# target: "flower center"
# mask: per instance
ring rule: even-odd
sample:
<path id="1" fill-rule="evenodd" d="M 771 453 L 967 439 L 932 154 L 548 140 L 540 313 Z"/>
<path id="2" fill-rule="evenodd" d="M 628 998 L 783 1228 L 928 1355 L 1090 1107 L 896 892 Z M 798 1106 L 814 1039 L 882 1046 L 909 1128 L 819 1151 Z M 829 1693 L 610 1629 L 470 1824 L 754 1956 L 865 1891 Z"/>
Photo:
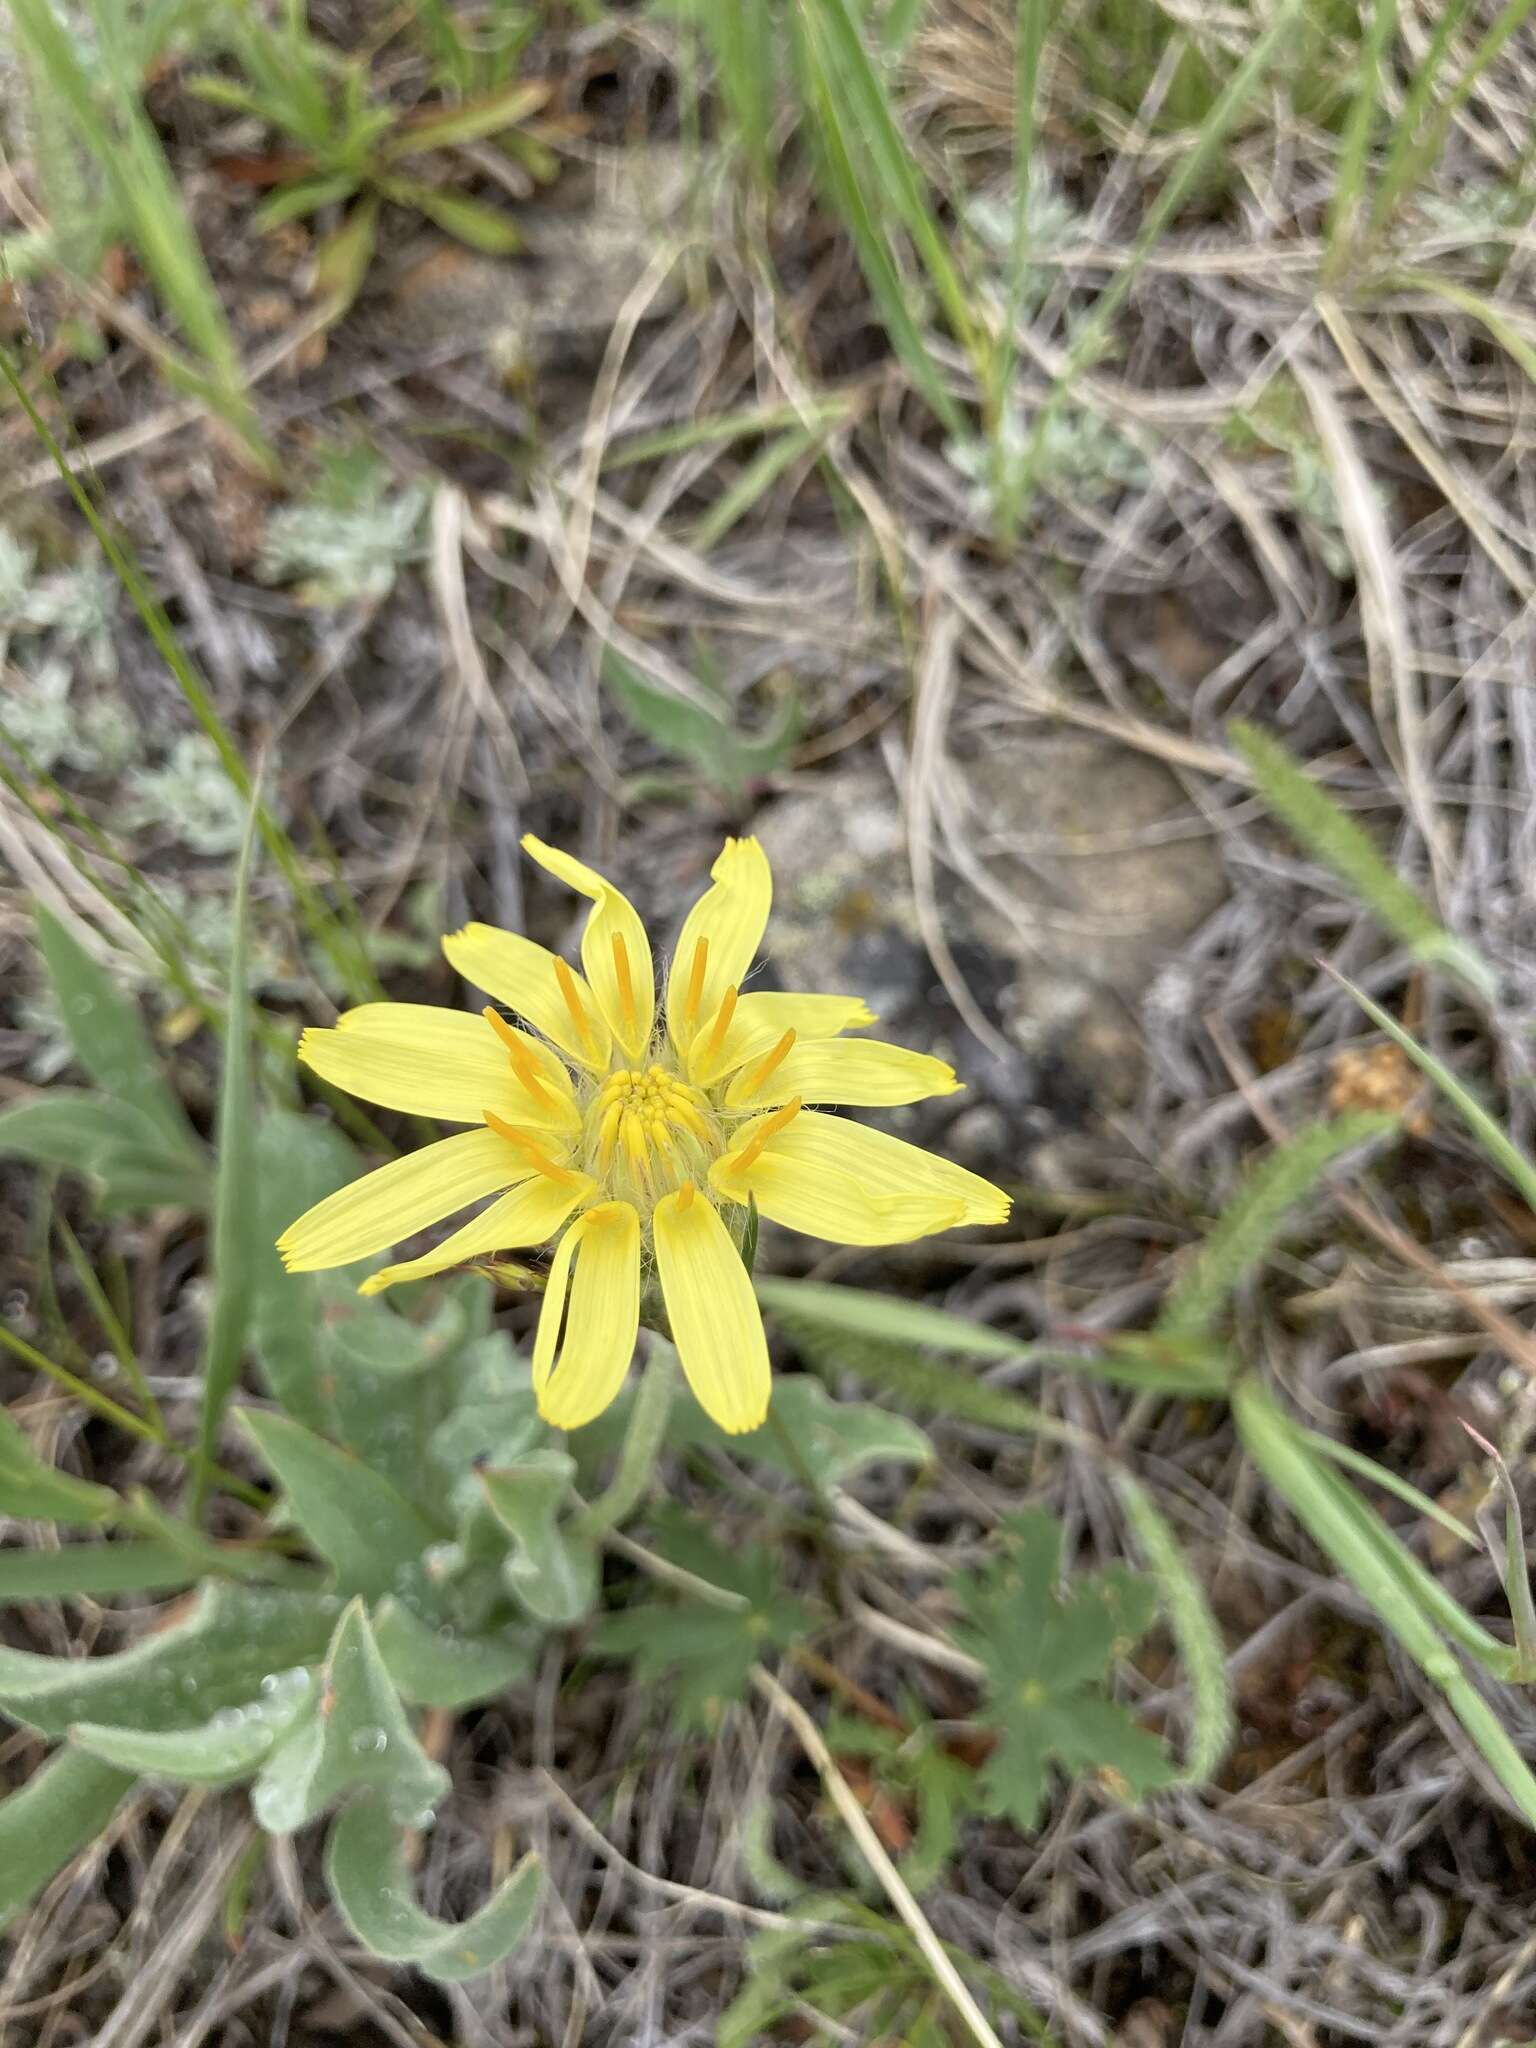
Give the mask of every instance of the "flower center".
<path id="1" fill-rule="evenodd" d="M 705 1094 L 668 1068 L 652 1061 L 644 1070 L 629 1067 L 611 1073 L 594 1094 L 586 1113 L 586 1168 L 618 1196 L 647 1206 L 690 1181 L 705 1181 L 709 1167 L 724 1148 L 719 1125 Z"/>

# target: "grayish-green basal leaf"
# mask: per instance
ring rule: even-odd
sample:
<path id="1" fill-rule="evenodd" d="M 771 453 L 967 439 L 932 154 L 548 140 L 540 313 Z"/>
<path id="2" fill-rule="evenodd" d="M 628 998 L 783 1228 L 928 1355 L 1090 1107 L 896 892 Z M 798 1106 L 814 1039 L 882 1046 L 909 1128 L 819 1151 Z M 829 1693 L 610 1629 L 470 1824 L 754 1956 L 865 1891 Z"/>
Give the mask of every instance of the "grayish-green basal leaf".
<path id="1" fill-rule="evenodd" d="M 360 1941 L 385 1960 L 413 1965 L 435 1981 L 462 1982 L 505 1960 L 525 1938 L 537 1907 L 542 1877 L 537 1857 L 526 1857 L 478 1912 L 459 1925 L 437 1920 L 420 1908 L 405 1861 L 400 1830 L 377 1800 L 366 1798 L 349 1803 L 333 1825 L 326 1860 L 327 1881 L 338 1906 Z"/>
<path id="2" fill-rule="evenodd" d="M 199 1174 L 205 1166 L 204 1152 L 164 1077 L 163 1065 L 145 1029 L 135 1002 L 116 987 L 111 978 L 60 920 L 40 904 L 36 911 L 36 936 L 77 1061 L 93 1080 L 114 1099 L 132 1105 L 158 1133 L 161 1151 Z"/>
<path id="3" fill-rule="evenodd" d="M 592 1545 L 573 1538 L 559 1524 L 559 1512 L 569 1493 L 576 1466 L 568 1455 L 552 1450 L 532 1450 L 510 1466 L 482 1472 L 479 1479 L 492 1512 L 516 1542 L 504 1566 L 505 1583 L 534 1618 L 554 1626 L 569 1626 L 591 1610 L 597 1591 L 596 1554 Z"/>
<path id="4" fill-rule="evenodd" d="M 115 1654 L 85 1659 L 57 1658 L 0 1646 L 0 1711 L 44 1734 L 61 1738 L 73 1723 L 94 1722 L 140 1731 L 199 1727 L 222 1708 L 240 1706 L 259 1696 L 262 1678 L 319 1659 L 336 1623 L 333 1596 L 208 1582 L 185 1619 Z"/>
<path id="5" fill-rule="evenodd" d="M 456 1513 L 467 1513 L 483 1498 L 476 1471 L 476 1465 L 510 1466 L 525 1453 L 545 1443 L 549 1430 L 538 1416 L 526 1361 L 518 1359 L 504 1332 L 479 1340 L 465 1357 L 468 1371 L 455 1407 L 433 1433 L 431 1447 L 436 1462 L 453 1478 L 452 1504 Z"/>
<path id="6" fill-rule="evenodd" d="M 0 1800 L 0 1929 L 7 1927 L 59 1870 L 104 1829 L 135 1782 L 133 1776 L 78 1751 L 64 1750 L 51 1757 L 20 1789 Z"/>
<path id="7" fill-rule="evenodd" d="M 242 1409 L 240 1418 L 288 1497 L 293 1515 L 307 1539 L 334 1566 L 342 1592 L 378 1598 L 389 1592 L 427 1594 L 422 1555 L 449 1532 L 429 1522 L 411 1502 L 356 1457 L 286 1417 Z"/>
<path id="8" fill-rule="evenodd" d="M 262 1826 L 272 1833 L 289 1833 L 307 1823 L 354 1789 L 376 1792 L 395 1822 L 423 1826 L 450 1785 L 447 1772 L 427 1756 L 417 1740 L 377 1646 L 361 1600 L 354 1600 L 345 1610 L 327 1652 L 319 1688 L 289 1734 L 271 1753 L 252 1791 L 253 1810 Z"/>
<path id="9" fill-rule="evenodd" d="M 539 1640 L 531 1631 L 507 1628 L 485 1636 L 470 1636 L 445 1625 L 433 1627 L 392 1597 L 383 1600 L 372 1620 L 379 1653 L 400 1696 L 409 1703 L 438 1707 L 462 1707 L 494 1696 L 531 1672 Z"/>
<path id="10" fill-rule="evenodd" d="M 178 1547 L 154 1539 L 111 1543 L 73 1543 L 55 1549 L 0 1551 L 0 1604 L 79 1597 L 100 1598 L 122 1592 L 168 1592 L 193 1584 L 201 1572 Z M 7 1491 L 4 1474 L 0 1472 L 0 1514 L 4 1514 Z"/>
<path id="11" fill-rule="evenodd" d="M 18 1157 L 84 1175 L 95 1184 L 103 1214 L 125 1214 L 166 1206 L 200 1209 L 208 1199 L 208 1177 L 199 1162 L 171 1149 L 159 1127 L 132 1102 L 83 1091 L 52 1088 L 45 1094 L 19 1103 L 0 1113 L 0 1156 Z"/>
<path id="12" fill-rule="evenodd" d="M 295 1722 L 315 1693 L 314 1675 L 302 1665 L 285 1672 L 266 1674 L 256 1697 L 243 1706 L 222 1709 L 202 1727 L 170 1731 L 130 1729 L 95 1723 L 78 1723 L 69 1730 L 73 1745 L 106 1763 L 133 1774 L 188 1785 L 224 1785 L 251 1776 Z"/>
<path id="13" fill-rule="evenodd" d="M 297 1216 L 355 1178 L 360 1167 L 355 1149 L 335 1125 L 290 1111 L 273 1109 L 260 1117 L 255 1138 L 255 1175 L 246 1219 L 252 1236 L 253 1309 L 252 1339 L 257 1361 L 270 1389 L 287 1414 L 316 1431 L 330 1428 L 334 1415 L 323 1385 L 325 1354 L 319 1276 L 287 1273 L 275 1248 L 276 1239 Z"/>

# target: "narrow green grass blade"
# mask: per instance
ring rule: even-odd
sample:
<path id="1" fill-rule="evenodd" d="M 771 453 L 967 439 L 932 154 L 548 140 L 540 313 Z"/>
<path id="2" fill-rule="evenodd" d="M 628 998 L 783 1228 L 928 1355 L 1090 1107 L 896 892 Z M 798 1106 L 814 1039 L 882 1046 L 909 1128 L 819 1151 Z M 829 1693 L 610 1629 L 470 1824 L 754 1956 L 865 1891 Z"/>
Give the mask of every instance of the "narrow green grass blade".
<path id="1" fill-rule="evenodd" d="M 257 806 L 253 799 L 239 861 L 232 914 L 233 929 L 228 972 L 228 1003 L 216 1140 L 217 1152 L 212 1223 L 214 1297 L 203 1369 L 203 1401 L 198 1440 L 199 1462 L 195 1470 L 188 1512 L 196 1521 L 205 1500 L 225 1411 L 237 1383 L 248 1334 L 254 1291 L 253 1246 L 242 1219 L 250 1198 L 255 1155 L 255 1113 L 248 989 L 249 894 L 254 855 Z"/>
<path id="2" fill-rule="evenodd" d="M 1303 1439 L 1313 1450 L 1389 1492 L 1444 1529 L 1459 1541 L 1479 1550 L 1484 1546 L 1472 1529 L 1409 1482 L 1370 1458 L 1319 1433 L 1303 1430 Z"/>
<path id="3" fill-rule="evenodd" d="M 867 282 L 877 302 L 889 339 L 925 400 L 950 432 L 958 435 L 965 430 L 965 415 L 946 387 L 910 308 L 906 287 L 862 183 L 857 165 L 857 141 L 849 129 L 846 110 L 826 72 L 823 55 L 799 11 L 792 18 L 799 31 L 796 37 L 797 68 L 817 156 L 830 197 L 847 227 Z"/>
<path id="4" fill-rule="evenodd" d="M 1441 1060 L 1407 1031 L 1394 1017 L 1348 978 L 1330 969 L 1365 1014 L 1419 1067 L 1452 1106 L 1490 1162 L 1510 1180 L 1528 1206 L 1536 1211 L 1536 1163 L 1518 1147 L 1483 1103 Z"/>
<path id="5" fill-rule="evenodd" d="M 8 1928 L 42 1888 L 105 1828 L 136 1780 L 130 1775 L 71 1749 L 55 1753 L 20 1789 L 0 1800 L 0 1929 Z"/>
<path id="6" fill-rule="evenodd" d="M 1139 1546 L 1158 1582 L 1167 1619 L 1188 1678 L 1192 1708 L 1192 1725 L 1186 1762 L 1177 1782 L 1196 1785 L 1209 1781 L 1232 1746 L 1236 1730 L 1236 1718 L 1224 1647 L 1216 1618 L 1172 1528 L 1149 1493 L 1130 1473 L 1119 1471 L 1114 1480 Z"/>
<path id="7" fill-rule="evenodd" d="M 1330 870 L 1377 918 L 1379 922 L 1420 959 L 1455 972 L 1480 996 L 1487 998 L 1495 984 L 1491 968 L 1467 945 L 1447 930 L 1424 899 L 1394 871 L 1366 832 L 1294 758 L 1282 744 L 1267 733 L 1242 721 L 1234 721 L 1228 728 L 1229 737 L 1251 771 L 1260 794 L 1308 854 Z"/>
<path id="8" fill-rule="evenodd" d="M 1475 1689 L 1403 1578 L 1384 1557 L 1378 1544 L 1366 1536 L 1356 1515 L 1346 1504 L 1350 1490 L 1300 1443 L 1287 1419 L 1256 1380 L 1246 1379 L 1233 1388 L 1233 1408 L 1244 1449 L 1322 1549 L 1375 1610 L 1406 1651 L 1440 1689 L 1521 1815 L 1536 1828 L 1536 1780 L 1484 1699 Z M 1360 1515 L 1370 1514 L 1356 1501 Z"/>
<path id="9" fill-rule="evenodd" d="M 1368 29 L 1358 42 L 1354 92 L 1342 136 L 1325 233 L 1327 275 L 1334 275 L 1348 253 L 1364 191 L 1367 161 L 1381 108 L 1384 64 L 1397 24 L 1397 0 L 1373 0 Z"/>
<path id="10" fill-rule="evenodd" d="M 971 297 L 950 255 L 949 241 L 927 199 L 924 179 L 896 119 L 883 78 L 870 57 L 858 15 L 849 0 L 798 0 L 798 11 L 807 28 L 807 49 L 823 78 L 823 105 L 850 110 L 851 126 L 868 157 L 882 205 L 892 210 L 908 229 L 952 332 L 981 372 L 985 369 L 988 350 L 971 313 Z"/>
<path id="11" fill-rule="evenodd" d="M 1347 1151 L 1397 1128 L 1392 1118 L 1366 1112 L 1308 1126 L 1274 1149 L 1246 1175 L 1239 1189 L 1168 1292 L 1153 1333 L 1166 1344 L 1209 1339 L 1238 1283 L 1267 1256 L 1297 1205 L 1309 1197 L 1328 1168 Z"/>
<path id="12" fill-rule="evenodd" d="M 1465 0 L 1451 0 L 1440 16 L 1427 55 L 1417 69 L 1413 86 L 1393 130 L 1387 158 L 1372 208 L 1371 227 L 1385 226 L 1402 200 L 1411 194 L 1431 172 L 1444 149 L 1453 119 L 1470 98 L 1480 79 L 1530 17 L 1536 0 L 1509 0 L 1476 46 L 1465 68 L 1444 96 L 1430 105 L 1454 36 L 1471 10 Z"/>
<path id="13" fill-rule="evenodd" d="M 162 1592 L 178 1590 L 194 1583 L 199 1573 L 183 1553 L 166 1542 L 148 1540 L 111 1543 L 75 1543 L 56 1549 L 0 1552 L 0 1605 L 36 1600 L 54 1601 L 81 1596 L 97 1599 L 120 1592 Z"/>
<path id="14" fill-rule="evenodd" d="M 770 8 L 752 5 L 717 5 L 705 0 L 695 16 L 712 50 L 720 94 L 741 151 L 755 180 L 766 190 L 771 187 L 773 170 L 771 138 L 777 75 L 773 40 L 774 22 Z"/>
<path id="15" fill-rule="evenodd" d="M 804 408 L 794 405 L 755 406 L 616 439 L 603 451 L 602 466 L 605 473 L 716 442 L 774 434 L 808 424 L 828 429 L 845 423 L 855 410 L 852 399 L 830 395 Z"/>
<path id="16" fill-rule="evenodd" d="M 1520 1498 L 1505 1460 L 1495 1445 L 1463 1421 L 1466 1432 L 1494 1466 L 1497 1487 L 1505 1507 L 1504 1545 L 1505 1549 L 1504 1584 L 1515 1632 L 1517 1676 L 1527 1684 L 1536 1678 L 1536 1601 L 1533 1597 Z"/>
<path id="17" fill-rule="evenodd" d="M 820 437 L 813 429 L 796 428 L 769 441 L 697 524 L 690 541 L 697 552 L 707 555 L 771 488 L 783 472 L 814 449 Z"/>
<path id="18" fill-rule="evenodd" d="M 158 139 L 137 101 L 138 81 L 124 76 L 119 19 L 112 8 L 93 0 L 107 104 L 81 60 L 76 43 L 49 0 L 12 0 L 12 18 L 38 73 L 66 112 L 80 144 L 95 159 L 129 228 L 136 249 L 159 294 L 203 362 L 203 372 L 186 380 L 231 424 L 265 468 L 276 467 L 245 390 L 238 353 L 214 285 Z"/>

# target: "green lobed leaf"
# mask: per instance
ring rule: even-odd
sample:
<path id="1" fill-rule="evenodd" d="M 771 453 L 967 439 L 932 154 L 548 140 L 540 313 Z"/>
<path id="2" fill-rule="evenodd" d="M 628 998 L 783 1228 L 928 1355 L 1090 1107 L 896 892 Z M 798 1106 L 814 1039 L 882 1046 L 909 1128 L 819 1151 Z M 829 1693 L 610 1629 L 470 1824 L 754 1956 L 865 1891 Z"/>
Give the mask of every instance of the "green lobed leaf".
<path id="1" fill-rule="evenodd" d="M 114 1099 L 134 1106 L 159 1132 L 165 1152 L 200 1172 L 206 1162 L 203 1150 L 164 1076 L 164 1064 L 145 1030 L 136 1002 L 118 989 L 107 972 L 50 910 L 40 904 L 35 911 L 36 936 L 76 1059 L 93 1081 Z"/>
<path id="2" fill-rule="evenodd" d="M 283 1589 L 258 1589 L 212 1581 L 202 1587 L 185 1619 L 114 1654 L 83 1659 L 53 1657 L 0 1646 L 0 1711 L 48 1736 L 62 1737 L 73 1723 L 98 1722 L 145 1731 L 197 1727 L 222 1708 L 241 1706 L 259 1695 L 263 1677 L 319 1658 L 335 1624 L 332 1598 Z"/>
<path id="3" fill-rule="evenodd" d="M 135 1729 L 90 1722 L 77 1723 L 68 1731 L 71 1744 L 104 1762 L 136 1775 L 185 1785 L 225 1785 L 251 1777 L 297 1720 L 316 1690 L 312 1674 L 301 1665 L 283 1674 L 266 1674 L 256 1697 L 243 1706 L 225 1708 L 200 1727 L 168 1731 Z"/>
<path id="4" fill-rule="evenodd" d="M 413 1965 L 438 1982 L 455 1983 L 474 1977 L 509 1957 L 525 1938 L 537 1907 L 543 1877 L 537 1857 L 526 1856 L 480 1910 L 460 1924 L 448 1923 L 428 1915 L 416 1902 L 400 1829 L 377 1799 L 365 1798 L 350 1802 L 333 1825 L 326 1858 L 327 1883 L 344 1917 L 365 1946 L 385 1960 Z"/>
<path id="5" fill-rule="evenodd" d="M 601 1654 L 631 1661 L 637 1685 L 666 1684 L 680 1719 L 690 1725 L 712 1727 L 725 1707 L 749 1696 L 751 1669 L 769 1654 L 811 1634 L 816 1617 L 806 1604 L 783 1590 L 782 1564 L 769 1547 L 747 1543 L 726 1549 L 702 1523 L 672 1508 L 658 1512 L 652 1546 L 660 1556 L 700 1579 L 736 1595 L 746 1604 L 732 1609 L 670 1594 L 637 1601 L 622 1612 L 601 1616 L 592 1629 L 591 1646 Z"/>
<path id="6" fill-rule="evenodd" d="M 133 1776 L 78 1751 L 63 1750 L 50 1757 L 21 1788 L 0 1800 L 0 1929 L 7 1928 L 49 1880 L 105 1829 L 135 1782 Z"/>
<path id="7" fill-rule="evenodd" d="M 503 1628 L 492 1635 L 472 1636 L 446 1626 L 430 1626 L 392 1596 L 382 1602 L 372 1620 L 379 1653 L 401 1698 L 412 1704 L 450 1708 L 462 1707 L 494 1697 L 531 1673 L 540 1642 L 532 1631 Z"/>
<path id="8" fill-rule="evenodd" d="M 353 1455 L 286 1417 L 243 1408 L 239 1416 L 261 1455 L 278 1478 L 303 1535 L 334 1568 L 342 1592 L 376 1598 L 388 1593 L 425 1588 L 422 1555 L 448 1531 L 434 1524 L 388 1482 Z"/>
<path id="9" fill-rule="evenodd" d="M 1119 1566 L 1075 1577 L 1064 1591 L 1060 1579 L 1062 1531 L 1052 1516 L 1033 1509 L 1011 1519 L 999 1532 L 999 1556 L 983 1570 L 956 1578 L 952 1588 L 966 1618 L 955 1639 L 986 1668 L 988 1697 L 983 1717 L 998 1727 L 1000 1739 L 983 1772 L 982 1785 L 991 1811 L 1011 1816 L 1025 1830 L 1034 1827 L 1046 1799 L 1053 1766 L 1077 1773 L 1100 1768 L 1117 1774 L 1134 1796 L 1172 1780 L 1176 1769 L 1160 1739 L 1141 1729 L 1106 1690 L 1109 1666 L 1147 1631 L 1157 1610 L 1156 1584 Z"/>
<path id="10" fill-rule="evenodd" d="M 534 1449 L 507 1466 L 480 1471 L 479 1478 L 487 1505 L 516 1545 L 503 1566 L 506 1585 L 534 1618 L 555 1627 L 569 1626 L 589 1613 L 597 1595 L 596 1547 L 560 1525 L 560 1510 L 569 1497 L 576 1466 L 567 1454 L 550 1449 Z"/>
<path id="11" fill-rule="evenodd" d="M 262 1769 L 252 1794 L 253 1811 L 263 1827 L 275 1834 L 292 1833 L 354 1790 L 376 1791 L 395 1820 L 423 1825 L 449 1788 L 449 1775 L 421 1749 L 376 1642 L 360 1598 L 346 1607 L 327 1651 L 319 1687 L 287 1737 L 275 1748 Z"/>

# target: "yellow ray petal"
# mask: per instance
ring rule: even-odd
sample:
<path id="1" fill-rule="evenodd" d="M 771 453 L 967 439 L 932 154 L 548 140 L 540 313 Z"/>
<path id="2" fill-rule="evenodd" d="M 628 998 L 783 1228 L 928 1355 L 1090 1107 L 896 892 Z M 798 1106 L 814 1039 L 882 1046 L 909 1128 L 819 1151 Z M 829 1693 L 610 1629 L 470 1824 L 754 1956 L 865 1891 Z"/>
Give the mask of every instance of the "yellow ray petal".
<path id="1" fill-rule="evenodd" d="M 564 968 L 566 986 L 574 991 L 575 1012 L 565 992 L 556 955 L 526 937 L 478 922 L 442 939 L 444 954 L 461 977 L 521 1016 L 577 1064 L 599 1072 L 607 1069 L 610 1035 L 586 981 Z"/>
<path id="2" fill-rule="evenodd" d="M 929 1195 L 871 1196 L 851 1174 L 824 1167 L 812 1175 L 801 1165 L 780 1160 L 768 1149 L 746 1169 L 734 1169 L 729 1158 L 718 1161 L 709 1176 L 716 1193 L 741 1205 L 753 1198 L 761 1214 L 774 1224 L 835 1243 L 871 1246 L 897 1244 L 952 1228 L 966 1220 L 961 1203 Z"/>
<path id="3" fill-rule="evenodd" d="M 299 1059 L 324 1079 L 362 1099 L 385 1107 L 452 1122 L 478 1123 L 487 1105 L 510 1118 L 530 1116 L 544 1128 L 563 1120 L 548 1101 L 539 1102 L 518 1082 L 507 1054 L 483 1017 L 435 1006 L 383 1002 L 345 1013 L 336 1027 L 307 1029 L 300 1039 Z"/>
<path id="4" fill-rule="evenodd" d="M 961 1086 L 948 1063 L 931 1056 L 878 1041 L 842 1038 L 805 1041 L 798 1038 L 786 1055 L 759 1084 L 753 1085 L 758 1065 L 746 1064 L 726 1091 L 725 1102 L 733 1109 L 767 1108 L 797 1096 L 806 1102 L 858 1106 L 896 1106 L 954 1092 Z"/>
<path id="5" fill-rule="evenodd" d="M 363 1281 L 358 1292 L 371 1296 L 402 1282 L 423 1278 L 493 1251 L 543 1243 L 557 1232 L 572 1212 L 595 1192 L 595 1183 L 583 1175 L 575 1186 L 538 1175 L 502 1196 L 425 1256 L 383 1268 Z"/>
<path id="6" fill-rule="evenodd" d="M 697 1034 L 688 1050 L 688 1079 L 703 1085 L 760 1059 L 790 1030 L 797 1039 L 835 1038 L 840 1031 L 853 1031 L 876 1021 L 874 1012 L 854 996 L 791 996 L 765 990 L 761 995 L 744 995 L 733 1005 L 729 1025 L 716 1037 L 713 1021 Z"/>
<path id="7" fill-rule="evenodd" d="M 586 977 L 611 1032 L 631 1058 L 638 1058 L 650 1041 L 655 1011 L 654 973 L 649 942 L 639 916 L 624 895 L 584 863 L 528 834 L 521 845 L 533 860 L 594 903 L 580 943 Z"/>
<path id="8" fill-rule="evenodd" d="M 683 924 L 668 981 L 667 1022 L 673 1043 L 683 1055 L 700 1029 L 715 1015 L 726 988 L 744 981 L 760 948 L 771 905 L 772 885 L 768 860 L 757 838 L 728 839 L 711 869 L 712 885 L 691 908 Z"/>
<path id="9" fill-rule="evenodd" d="M 737 1131 L 731 1152 L 717 1162 L 710 1179 L 720 1192 L 738 1201 L 754 1192 L 764 1213 L 787 1226 L 840 1241 L 862 1243 L 894 1242 L 963 1224 L 988 1225 L 1006 1221 L 1011 1199 L 992 1183 L 928 1151 L 848 1119 L 804 1111 L 771 1137 L 745 1172 L 733 1164 L 748 1148 L 765 1119 L 744 1125 Z M 857 1220 L 856 1202 L 864 1203 L 868 1229 L 885 1235 L 844 1235 L 842 1224 Z"/>
<path id="10" fill-rule="evenodd" d="M 541 1416 L 555 1427 L 573 1429 L 592 1420 L 610 1405 L 622 1386 L 632 1358 L 638 1332 L 640 1288 L 640 1231 L 637 1211 L 625 1202 L 610 1202 L 588 1209 L 566 1232 L 556 1250 L 542 1307 L 533 1356 L 532 1378 Z M 565 1310 L 566 1290 L 575 1258 L 568 1315 Z"/>
<path id="11" fill-rule="evenodd" d="M 324 1270 L 372 1255 L 482 1198 L 526 1179 L 532 1170 L 525 1159 L 503 1139 L 484 1127 L 454 1135 L 390 1162 L 322 1200 L 288 1227 L 276 1244 L 290 1272 Z"/>
<path id="12" fill-rule="evenodd" d="M 770 1370 L 765 1336 L 751 1282 L 734 1242 L 711 1202 L 689 1185 L 657 1204 L 653 1221 L 657 1265 L 674 1342 L 692 1390 L 707 1414 L 727 1433 L 744 1433 L 759 1427 L 766 1417 L 770 1393 Z"/>

